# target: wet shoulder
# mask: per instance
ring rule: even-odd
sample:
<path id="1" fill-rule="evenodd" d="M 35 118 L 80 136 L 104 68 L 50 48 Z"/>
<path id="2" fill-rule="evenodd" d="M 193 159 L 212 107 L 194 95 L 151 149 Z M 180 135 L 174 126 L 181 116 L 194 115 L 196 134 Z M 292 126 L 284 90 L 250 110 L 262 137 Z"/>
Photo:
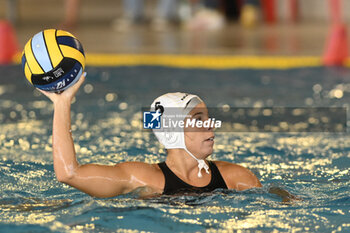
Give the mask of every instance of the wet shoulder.
<path id="1" fill-rule="evenodd" d="M 237 164 L 232 163 L 223 161 L 214 161 L 227 185 L 229 189 L 234 189 L 239 191 L 255 187 L 261 187 L 261 185 L 257 177 L 249 169 Z"/>

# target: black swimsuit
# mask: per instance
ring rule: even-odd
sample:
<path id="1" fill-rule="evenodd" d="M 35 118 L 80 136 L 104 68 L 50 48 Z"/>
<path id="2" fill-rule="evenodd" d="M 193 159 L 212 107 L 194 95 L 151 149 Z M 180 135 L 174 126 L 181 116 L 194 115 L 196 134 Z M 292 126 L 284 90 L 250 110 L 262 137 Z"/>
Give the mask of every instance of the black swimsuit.
<path id="1" fill-rule="evenodd" d="M 210 161 L 208 161 L 211 172 L 211 180 L 209 184 L 203 187 L 196 187 L 188 184 L 183 181 L 174 174 L 169 168 L 166 164 L 165 162 L 158 163 L 158 164 L 162 171 L 165 177 L 165 184 L 163 194 L 170 195 L 180 193 L 197 193 L 210 192 L 218 188 L 227 189 L 227 186 L 218 169 L 214 162 Z"/>

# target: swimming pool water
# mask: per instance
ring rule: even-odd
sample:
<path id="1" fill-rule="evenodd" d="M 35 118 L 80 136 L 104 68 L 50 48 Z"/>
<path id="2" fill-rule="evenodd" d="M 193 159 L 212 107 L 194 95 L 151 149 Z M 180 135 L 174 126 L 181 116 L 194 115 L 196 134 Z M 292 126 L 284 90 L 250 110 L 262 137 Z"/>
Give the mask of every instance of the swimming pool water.
<path id="1" fill-rule="evenodd" d="M 27 84 L 19 66 L 0 66 L 0 232 L 216 232 L 242 231 L 247 232 L 350 232 L 350 183 L 349 179 L 350 153 L 350 133 L 221 133 L 216 135 L 215 151 L 211 159 L 235 162 L 250 168 L 260 179 L 264 187 L 240 192 L 232 190 L 217 190 L 213 193 L 196 196 L 164 196 L 147 199 L 138 198 L 137 192 L 113 198 L 103 199 L 93 198 L 57 181 L 53 170 L 51 144 L 52 104 Z M 224 105 L 244 107 L 279 106 L 301 107 L 310 106 L 326 107 L 331 106 L 348 107 L 350 98 L 350 70 L 335 68 L 305 68 L 285 70 L 246 70 L 242 69 L 228 70 L 180 69 L 172 68 L 135 66 L 137 67 L 87 67 L 88 76 L 72 107 L 72 128 L 80 163 L 93 162 L 107 164 L 129 161 L 159 162 L 165 160 L 165 153 L 153 135 L 139 129 L 140 108 L 147 106 L 159 95 L 171 91 L 183 91 L 197 94 L 203 98 L 208 106 L 220 106 Z M 285 203 L 277 196 L 267 192 L 270 187 L 281 187 L 303 200 Z"/>

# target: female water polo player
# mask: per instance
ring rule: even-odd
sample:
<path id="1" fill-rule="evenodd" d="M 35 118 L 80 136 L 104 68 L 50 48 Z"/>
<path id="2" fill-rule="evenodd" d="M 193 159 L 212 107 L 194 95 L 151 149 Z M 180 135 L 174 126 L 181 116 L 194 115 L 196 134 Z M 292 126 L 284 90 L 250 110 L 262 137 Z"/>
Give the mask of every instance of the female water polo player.
<path id="1" fill-rule="evenodd" d="M 53 150 L 54 168 L 57 179 L 92 196 L 99 197 L 111 197 L 142 188 L 146 195 L 210 192 L 218 188 L 226 189 L 243 190 L 261 186 L 260 182 L 252 172 L 241 166 L 227 162 L 219 161 L 210 161 L 205 159 L 213 152 L 214 136 L 213 129 L 209 127 L 198 128 L 194 127 L 175 132 L 154 131 L 157 137 L 167 150 L 167 157 L 165 162 L 157 164 L 149 164 L 141 162 L 124 162 L 111 166 L 92 164 L 80 165 L 77 161 L 71 132 L 70 111 L 72 99 L 86 78 L 84 74 L 77 83 L 60 94 L 40 91 L 54 103 L 53 135 Z M 176 107 L 191 118 L 200 121 L 208 120 L 208 111 L 203 101 L 198 96 L 180 93 L 170 93 L 159 97 L 152 104 L 151 109 L 162 114 L 167 114 L 168 109 Z"/>

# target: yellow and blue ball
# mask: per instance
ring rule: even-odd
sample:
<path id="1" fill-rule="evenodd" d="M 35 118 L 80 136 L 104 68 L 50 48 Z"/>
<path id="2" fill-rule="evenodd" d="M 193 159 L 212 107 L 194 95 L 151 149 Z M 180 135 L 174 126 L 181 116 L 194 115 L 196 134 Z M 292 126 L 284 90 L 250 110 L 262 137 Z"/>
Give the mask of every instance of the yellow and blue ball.
<path id="1" fill-rule="evenodd" d="M 85 57 L 83 47 L 76 37 L 74 37 L 71 33 L 61 30 L 49 29 L 40 32 L 33 36 L 26 44 L 22 56 L 22 67 L 26 77 L 30 83 L 41 90 L 53 92 L 60 92 L 68 88 L 78 81 L 85 67 Z"/>

